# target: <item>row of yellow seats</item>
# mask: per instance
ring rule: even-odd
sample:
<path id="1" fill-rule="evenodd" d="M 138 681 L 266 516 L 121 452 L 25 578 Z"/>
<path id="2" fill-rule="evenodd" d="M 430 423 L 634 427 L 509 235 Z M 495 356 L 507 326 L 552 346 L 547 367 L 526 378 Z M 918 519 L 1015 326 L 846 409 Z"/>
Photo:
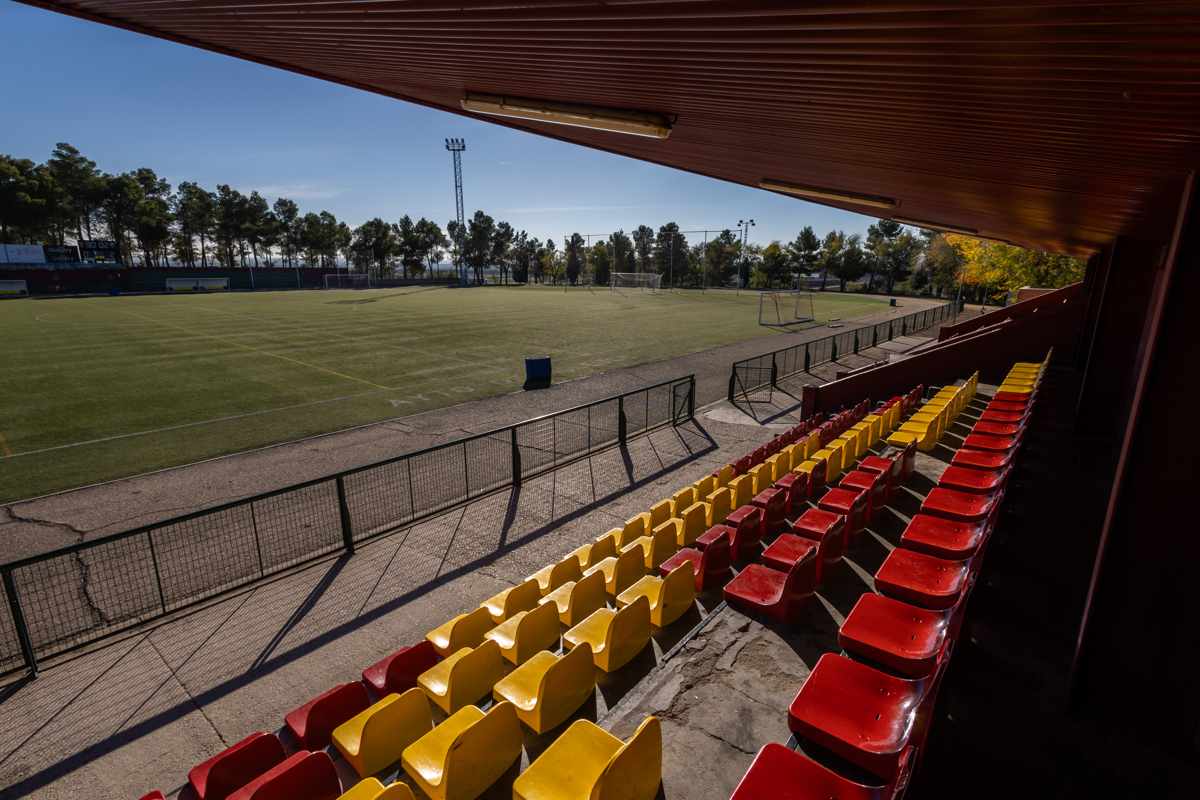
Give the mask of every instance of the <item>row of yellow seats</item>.
<path id="1" fill-rule="evenodd" d="M 946 429 L 975 395 L 979 377 L 977 372 L 960 385 L 942 387 L 934 397 L 925 402 L 888 440 L 889 444 L 901 447 L 907 446 L 910 442 L 915 441 L 919 450 L 926 452 L 932 451 Z"/>
<path id="2" fill-rule="evenodd" d="M 521 707 L 497 695 L 497 701 L 486 713 L 474 705 L 464 706 L 435 727 L 427 698 L 419 688 L 399 694 L 391 694 L 334 730 L 333 742 L 361 776 L 377 773 L 398 759 L 405 773 L 432 800 L 475 800 L 520 759 L 524 738 L 519 724 L 525 720 Z M 512 786 L 515 800 L 575 800 L 579 798 L 619 797 L 634 800 L 652 800 L 661 780 L 661 727 L 656 717 L 648 717 L 626 743 L 587 720 L 577 720 L 520 774 Z M 367 777 L 342 795 L 338 800 L 412 800 L 413 794 L 404 783 L 384 787 L 375 777 Z"/>
<path id="3" fill-rule="evenodd" d="M 1015 394 L 1028 394 L 1032 392 L 1040 381 L 1050 357 L 1049 353 L 1043 362 L 1019 362 L 1015 363 L 997 389 L 997 393 L 1003 392 Z"/>
<path id="4" fill-rule="evenodd" d="M 835 485 L 838 477 L 842 472 L 850 470 L 853 464 L 864 456 L 874 444 L 887 435 L 900 423 L 900 404 L 896 403 L 877 414 L 869 414 L 832 441 L 814 451 L 795 467 L 794 471 L 807 474 L 810 487 L 822 482 L 828 485 Z M 815 431 L 813 437 L 819 436 Z"/>

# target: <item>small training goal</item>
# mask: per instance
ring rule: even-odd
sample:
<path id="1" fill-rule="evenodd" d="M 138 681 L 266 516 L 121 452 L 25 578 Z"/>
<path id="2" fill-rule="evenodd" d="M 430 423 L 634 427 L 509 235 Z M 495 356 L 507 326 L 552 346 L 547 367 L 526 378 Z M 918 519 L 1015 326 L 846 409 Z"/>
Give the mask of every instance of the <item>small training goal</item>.
<path id="1" fill-rule="evenodd" d="M 614 291 L 626 289 L 638 289 L 655 292 L 659 291 L 661 284 L 661 275 L 657 273 L 642 273 L 612 272 L 610 276 L 610 289 Z"/>
<path id="2" fill-rule="evenodd" d="M 28 289 L 26 280 L 0 280 L 0 296 L 10 297 L 17 296 L 28 296 Z"/>
<path id="3" fill-rule="evenodd" d="M 814 321 L 815 317 L 812 293 L 790 289 L 789 291 L 762 291 L 759 296 L 758 321 L 760 325 L 779 327 Z"/>
<path id="4" fill-rule="evenodd" d="M 165 281 L 165 287 L 167 292 L 194 292 L 225 291 L 229 290 L 229 277 L 180 277 L 176 278 L 168 277 Z"/>
<path id="5" fill-rule="evenodd" d="M 324 285 L 326 289 L 366 289 L 371 288 L 371 284 L 370 275 L 365 273 L 340 273 L 324 274 Z"/>

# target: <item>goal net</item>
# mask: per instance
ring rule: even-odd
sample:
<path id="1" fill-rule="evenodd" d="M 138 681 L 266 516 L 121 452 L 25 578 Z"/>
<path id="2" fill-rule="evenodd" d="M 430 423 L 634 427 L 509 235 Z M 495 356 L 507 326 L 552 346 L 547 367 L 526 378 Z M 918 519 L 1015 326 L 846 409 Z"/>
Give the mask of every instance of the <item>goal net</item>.
<path id="1" fill-rule="evenodd" d="M 656 292 L 660 289 L 662 275 L 655 273 L 642 273 L 612 272 L 610 276 L 610 288 L 614 291 L 625 289 L 638 289 Z"/>
<path id="2" fill-rule="evenodd" d="M 363 273 L 340 273 L 328 274 L 324 275 L 324 284 L 326 289 L 364 289 L 371 288 L 371 282 L 369 274 Z"/>
<path id="3" fill-rule="evenodd" d="M 762 291 L 759 296 L 758 321 L 760 325 L 778 327 L 813 321 L 815 317 L 812 293 L 791 289 L 790 291 Z"/>
<path id="4" fill-rule="evenodd" d="M 0 296 L 28 296 L 28 288 L 25 280 L 0 280 Z"/>
<path id="5" fill-rule="evenodd" d="M 229 287 L 229 279 L 225 277 L 192 277 L 172 278 L 165 278 L 165 287 L 168 292 L 191 292 L 226 291 Z"/>

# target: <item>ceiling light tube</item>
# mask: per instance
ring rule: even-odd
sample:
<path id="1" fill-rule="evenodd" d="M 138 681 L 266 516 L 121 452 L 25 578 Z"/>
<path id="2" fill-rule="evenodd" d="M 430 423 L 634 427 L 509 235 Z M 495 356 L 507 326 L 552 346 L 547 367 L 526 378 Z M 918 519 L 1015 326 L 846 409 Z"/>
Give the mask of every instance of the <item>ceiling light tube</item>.
<path id="1" fill-rule="evenodd" d="M 909 226 L 949 233 L 966 235 L 971 236 L 978 236 L 979 232 L 977 229 L 963 227 L 945 224 L 900 217 L 892 216 L 891 219 L 896 222 Z"/>
<path id="2" fill-rule="evenodd" d="M 671 130 L 671 121 L 664 115 L 648 112 L 607 108 L 501 95 L 467 93 L 461 102 L 462 109 L 476 113 L 565 125 L 666 140 Z"/>
<path id="3" fill-rule="evenodd" d="M 762 179 L 759 184 L 760 188 L 789 194 L 815 200 L 838 202 L 885 209 L 896 208 L 899 202 L 893 198 L 855 193 L 834 189 L 796 184 L 770 179 Z"/>

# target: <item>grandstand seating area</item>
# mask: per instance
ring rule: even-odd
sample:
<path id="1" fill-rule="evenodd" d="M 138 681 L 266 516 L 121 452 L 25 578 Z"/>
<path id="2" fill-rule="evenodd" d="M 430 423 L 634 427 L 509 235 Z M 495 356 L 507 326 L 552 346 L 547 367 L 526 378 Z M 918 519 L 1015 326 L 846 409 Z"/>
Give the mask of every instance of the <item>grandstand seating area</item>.
<path id="1" fill-rule="evenodd" d="M 287 713 L 281 733 L 257 732 L 192 769 L 187 780 L 198 800 L 290 798 L 410 798 L 413 785 L 430 798 L 476 798 L 522 761 L 526 729 L 538 737 L 571 722 L 513 781 L 513 797 L 527 800 L 611 797 L 649 800 L 657 795 L 662 769 L 662 732 L 657 719 L 649 715 L 626 742 L 578 715 L 604 674 L 619 672 L 646 649 L 655 633 L 680 623 L 701 594 L 716 595 L 742 613 L 791 626 L 821 584 L 823 572 L 842 559 L 913 471 L 916 451 L 928 451 L 976 394 L 978 375 L 925 397 L 924 386 L 872 407 L 868 400 L 833 415 L 810 418 L 545 567 L 362 671 L 361 680 L 338 685 Z M 844 653 L 823 654 L 785 712 L 797 740 L 834 754 L 834 767 L 776 743 L 763 746 L 733 798 L 895 797 L 902 793 L 920 755 L 931 711 L 1034 400 L 1044 363 L 1015 365 L 940 480 L 874 577 L 877 592 L 861 596 L 837 636 Z M 398 766 L 409 782 L 381 783 Z"/>

